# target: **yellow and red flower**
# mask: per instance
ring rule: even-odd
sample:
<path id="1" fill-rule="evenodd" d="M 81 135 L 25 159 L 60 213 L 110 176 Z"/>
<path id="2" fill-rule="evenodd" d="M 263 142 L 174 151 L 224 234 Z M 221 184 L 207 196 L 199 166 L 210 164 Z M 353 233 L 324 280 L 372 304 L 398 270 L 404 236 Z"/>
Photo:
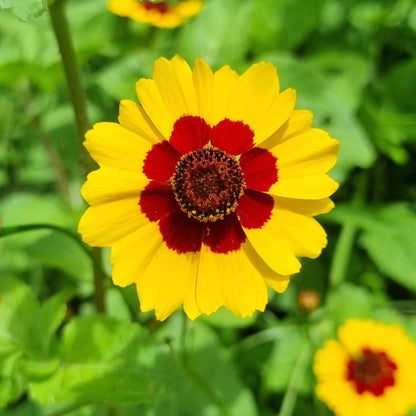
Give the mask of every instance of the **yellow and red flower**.
<path id="1" fill-rule="evenodd" d="M 201 0 L 184 0 L 176 2 L 168 1 L 132 0 L 110 0 L 108 6 L 109 10 L 113 13 L 120 16 L 127 17 L 142 23 L 146 23 L 155 26 L 165 28 L 173 28 L 182 24 L 202 10 L 203 4 Z"/>
<path id="2" fill-rule="evenodd" d="M 335 164 L 339 143 L 322 130 L 311 127 L 312 114 L 304 110 L 295 110 L 295 92 L 292 88 L 279 93 L 279 81 L 275 66 L 265 63 L 253 64 L 241 77 L 227 65 L 214 73 L 205 61 L 196 59 L 193 70 L 179 55 L 170 60 L 162 58 L 156 61 L 152 79 L 142 79 L 137 82 L 136 89 L 141 105 L 129 100 L 121 101 L 119 123 L 98 123 L 86 135 L 85 146 L 101 167 L 89 175 L 81 193 L 90 205 L 80 222 L 79 230 L 84 240 L 92 246 L 112 246 L 113 282 L 121 287 L 136 283 L 142 311 L 155 310 L 157 318 L 163 320 L 182 304 L 191 320 L 202 314 L 210 314 L 223 305 L 235 314 L 243 317 L 249 316 L 256 310 L 264 310 L 268 297 L 267 286 L 280 293 L 286 290 L 290 275 L 301 270 L 297 256 L 317 257 L 326 243 L 326 234 L 313 216 L 329 211 L 334 206 L 329 197 L 339 186 L 325 173 Z"/>
<path id="3" fill-rule="evenodd" d="M 327 404 L 337 416 L 366 416 L 370 415 L 385 416 L 406 416 L 416 405 L 416 343 L 408 336 L 399 324 L 387 324 L 370 320 L 351 319 L 338 329 L 338 341 L 332 340 L 326 342 L 323 348 L 316 353 L 315 358 L 314 371 L 318 380 L 316 391 L 319 398 Z"/>

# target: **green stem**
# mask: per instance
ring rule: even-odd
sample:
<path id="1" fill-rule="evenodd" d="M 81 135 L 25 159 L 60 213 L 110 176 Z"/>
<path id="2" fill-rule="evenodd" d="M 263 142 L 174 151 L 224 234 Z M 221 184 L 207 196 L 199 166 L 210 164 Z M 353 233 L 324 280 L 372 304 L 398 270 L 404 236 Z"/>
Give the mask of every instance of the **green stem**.
<path id="1" fill-rule="evenodd" d="M 305 342 L 296 362 L 292 373 L 289 382 L 287 389 L 284 396 L 279 414 L 279 416 L 291 416 L 293 412 L 296 402 L 299 383 L 305 373 L 306 369 L 309 364 L 310 360 L 310 347 L 308 342 Z"/>
<path id="2" fill-rule="evenodd" d="M 352 251 L 354 246 L 355 238 L 359 228 L 355 222 L 348 222 L 343 225 L 338 239 L 335 248 L 329 273 L 329 281 L 332 288 L 336 287 L 346 279 L 350 262 Z M 368 182 L 368 176 L 366 171 L 362 171 L 355 179 L 355 191 L 352 203 L 352 206 L 359 207 L 363 205 L 366 197 Z"/>
<path id="3" fill-rule="evenodd" d="M 331 287 L 334 288 L 346 279 L 349 264 L 357 230 L 357 226 L 354 224 L 344 224 L 342 228 L 336 244 L 332 261 L 329 273 L 329 279 Z"/>
<path id="4" fill-rule="evenodd" d="M 83 163 L 87 173 L 95 169 L 92 159 L 83 147 L 84 136 L 90 125 L 88 118 L 85 93 L 82 85 L 80 73 L 71 37 L 70 31 L 65 13 L 65 6 L 66 0 L 56 0 L 49 8 L 52 26 L 58 45 L 65 75 L 69 94 L 73 109 L 75 118 L 78 138 L 80 147 L 83 152 Z"/>
<path id="5" fill-rule="evenodd" d="M 86 174 L 97 168 L 97 166 L 83 146 L 84 136 L 90 125 L 88 120 L 87 111 L 86 100 L 79 70 L 68 24 L 65 13 L 65 0 L 56 0 L 49 8 L 52 26 L 58 45 L 66 78 L 69 94 L 74 112 L 77 129 L 79 145 L 85 172 Z M 101 313 L 105 313 L 105 295 L 104 276 L 101 271 L 102 267 L 95 266 L 101 263 L 101 253 L 99 248 L 93 248 L 92 253 L 95 260 L 93 269 L 94 281 L 94 299 L 97 312 Z"/>
<path id="6" fill-rule="evenodd" d="M 94 268 L 99 268 L 101 274 L 105 275 L 104 271 L 101 267 L 101 263 L 98 262 L 89 248 L 81 242 L 76 234 L 66 229 L 52 224 L 47 224 L 39 223 L 37 224 L 31 224 L 15 226 L 3 227 L 0 230 L 0 238 L 23 232 L 37 230 L 48 229 L 52 230 L 57 231 L 66 235 L 75 241 L 84 252 L 91 260 Z"/>

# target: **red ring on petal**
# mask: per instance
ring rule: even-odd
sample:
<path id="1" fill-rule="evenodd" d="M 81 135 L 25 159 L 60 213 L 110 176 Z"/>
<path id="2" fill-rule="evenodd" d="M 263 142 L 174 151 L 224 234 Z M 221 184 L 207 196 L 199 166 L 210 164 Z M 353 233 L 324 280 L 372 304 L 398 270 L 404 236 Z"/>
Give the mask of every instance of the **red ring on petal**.
<path id="1" fill-rule="evenodd" d="M 222 220 L 211 223 L 204 224 L 203 243 L 207 245 L 214 253 L 226 253 L 240 249 L 242 243 L 246 240 L 246 236 L 235 213 L 231 213 Z"/>
<path id="2" fill-rule="evenodd" d="M 209 142 L 211 135 L 211 127 L 207 124 L 203 118 L 196 116 L 183 116 L 175 122 L 169 142 L 176 150 L 182 154 L 188 153 L 197 149 L 201 149 Z"/>
<path id="3" fill-rule="evenodd" d="M 243 228 L 252 229 L 261 228 L 271 217 L 272 210 L 274 206 L 274 200 L 270 195 L 250 189 L 246 189 L 244 194 L 239 203 L 237 210 L 237 215 Z"/>
<path id="4" fill-rule="evenodd" d="M 140 196 L 139 205 L 142 211 L 150 221 L 155 222 L 172 212 L 178 211 L 179 209 L 178 205 L 174 197 L 171 187 L 169 185 L 151 181 L 141 193 Z"/>
<path id="5" fill-rule="evenodd" d="M 177 210 L 163 217 L 159 223 L 159 229 L 167 246 L 179 253 L 199 252 L 201 248 L 202 238 L 204 226 L 199 222 L 187 217 L 188 216 L 181 211 Z"/>
<path id="6" fill-rule="evenodd" d="M 249 126 L 240 121 L 232 121 L 228 119 L 224 119 L 212 128 L 211 142 L 213 146 L 217 147 L 222 150 L 223 150 L 232 155 L 240 155 L 247 152 L 254 147 L 253 137 L 254 139 L 254 133 Z"/>
<path id="7" fill-rule="evenodd" d="M 169 180 L 173 173 L 176 165 L 180 158 L 180 153 L 175 148 L 170 145 L 168 141 L 164 141 L 154 145 L 148 153 L 144 161 L 143 168 L 143 172 L 149 179 L 158 181 L 162 183 L 166 183 Z"/>
<path id="8" fill-rule="evenodd" d="M 244 174 L 247 187 L 259 191 L 268 191 L 274 183 L 275 184 L 278 180 L 277 158 L 268 151 L 268 150 L 260 148 L 253 148 L 248 152 L 241 155 L 239 161 Z"/>

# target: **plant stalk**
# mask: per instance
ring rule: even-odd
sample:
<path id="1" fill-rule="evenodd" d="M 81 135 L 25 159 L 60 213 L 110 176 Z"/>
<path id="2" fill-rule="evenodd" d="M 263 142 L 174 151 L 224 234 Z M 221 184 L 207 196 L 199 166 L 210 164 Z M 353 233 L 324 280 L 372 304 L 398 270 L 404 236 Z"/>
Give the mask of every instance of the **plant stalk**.
<path id="1" fill-rule="evenodd" d="M 74 113 L 81 156 L 85 174 L 87 174 L 98 167 L 83 146 L 84 136 L 90 125 L 88 119 L 85 93 L 82 85 L 80 73 L 65 12 L 65 0 L 57 0 L 50 5 L 49 10 L 53 29 L 60 53 L 70 98 Z M 95 260 L 93 269 L 94 281 L 94 299 L 97 312 L 101 313 L 105 313 L 105 293 L 104 276 L 102 272 L 102 267 L 97 267 L 96 264 L 101 264 L 101 248 L 92 248 L 92 254 Z"/>

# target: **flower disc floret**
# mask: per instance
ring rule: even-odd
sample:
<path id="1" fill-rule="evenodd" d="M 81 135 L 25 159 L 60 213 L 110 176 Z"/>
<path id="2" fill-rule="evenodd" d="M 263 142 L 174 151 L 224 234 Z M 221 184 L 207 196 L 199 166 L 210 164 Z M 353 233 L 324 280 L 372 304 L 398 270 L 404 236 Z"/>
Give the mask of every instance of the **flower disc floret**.
<path id="1" fill-rule="evenodd" d="M 245 185 L 244 176 L 237 158 L 219 149 L 207 146 L 182 156 L 175 168 L 175 172 L 171 180 L 172 188 L 181 210 L 191 217 L 201 222 L 216 221 L 235 211 L 239 200 L 243 196 Z"/>

